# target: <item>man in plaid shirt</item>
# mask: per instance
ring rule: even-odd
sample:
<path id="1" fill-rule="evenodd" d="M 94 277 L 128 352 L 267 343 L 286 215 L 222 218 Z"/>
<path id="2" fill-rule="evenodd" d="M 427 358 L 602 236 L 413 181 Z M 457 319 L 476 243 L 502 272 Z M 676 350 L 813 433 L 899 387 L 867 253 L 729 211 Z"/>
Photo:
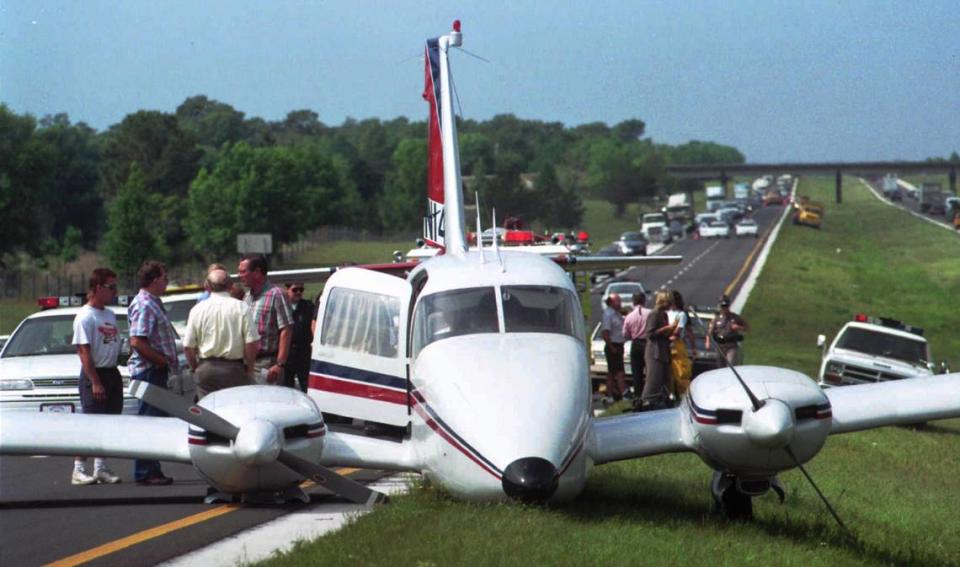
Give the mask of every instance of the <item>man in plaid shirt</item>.
<path id="1" fill-rule="evenodd" d="M 170 322 L 159 296 L 165 292 L 167 285 L 167 276 L 165 264 L 154 261 L 146 261 L 140 267 L 137 275 L 140 288 L 138 295 L 133 299 L 128 308 L 129 333 L 132 350 L 128 363 L 131 378 L 166 388 L 169 373 L 178 371 L 176 344 L 177 335 Z M 173 479 L 163 474 L 159 461 L 138 459 L 134 463 L 134 478 L 138 484 L 155 486 L 172 484 Z M 138 415 L 166 417 L 167 413 L 141 401 Z"/>
<path id="2" fill-rule="evenodd" d="M 250 308 L 260 336 L 260 343 L 255 364 L 254 380 L 261 384 L 283 384 L 284 368 L 288 359 L 293 333 L 293 317 L 291 307 L 283 289 L 270 283 L 267 277 L 268 270 L 266 257 L 259 254 L 246 255 L 239 263 L 238 272 L 239 278 L 248 289 L 244 300 Z"/>

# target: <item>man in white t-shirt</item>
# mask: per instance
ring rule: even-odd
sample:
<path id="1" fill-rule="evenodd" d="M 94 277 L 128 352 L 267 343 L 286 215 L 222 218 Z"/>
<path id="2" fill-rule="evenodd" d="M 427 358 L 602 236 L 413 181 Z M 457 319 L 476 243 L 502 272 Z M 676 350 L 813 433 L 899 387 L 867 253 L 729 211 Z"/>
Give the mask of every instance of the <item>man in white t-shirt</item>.
<path id="1" fill-rule="evenodd" d="M 622 307 L 619 295 L 611 292 L 606 301 L 606 306 L 603 311 L 601 322 L 601 335 L 605 344 L 604 351 L 608 366 L 607 379 L 607 394 L 612 397 L 612 401 L 616 402 L 623 398 L 625 387 L 624 344 L 623 326 L 624 317 L 621 311 Z"/>
<path id="2" fill-rule="evenodd" d="M 106 268 L 96 268 L 89 278 L 88 301 L 74 319 L 72 343 L 76 346 L 81 362 L 79 389 L 82 411 L 86 414 L 121 414 L 123 406 L 123 382 L 117 367 L 122 338 L 118 331 L 115 313 L 104 306 L 113 300 L 117 292 L 117 278 L 114 272 Z M 99 482 L 111 484 L 120 482 L 120 478 L 107 467 L 104 458 L 96 458 L 93 475 L 87 470 L 85 457 L 76 457 L 70 483 L 77 485 L 87 485 Z"/>

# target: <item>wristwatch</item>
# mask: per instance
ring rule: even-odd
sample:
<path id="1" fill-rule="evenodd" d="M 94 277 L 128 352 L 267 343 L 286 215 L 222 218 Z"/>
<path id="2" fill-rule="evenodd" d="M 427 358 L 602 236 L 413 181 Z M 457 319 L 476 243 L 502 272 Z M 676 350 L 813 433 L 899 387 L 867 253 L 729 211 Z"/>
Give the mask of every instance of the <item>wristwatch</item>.
<path id="1" fill-rule="evenodd" d="M 286 367 L 285 366 L 285 362 L 277 362 L 276 365 L 282 368 Z"/>

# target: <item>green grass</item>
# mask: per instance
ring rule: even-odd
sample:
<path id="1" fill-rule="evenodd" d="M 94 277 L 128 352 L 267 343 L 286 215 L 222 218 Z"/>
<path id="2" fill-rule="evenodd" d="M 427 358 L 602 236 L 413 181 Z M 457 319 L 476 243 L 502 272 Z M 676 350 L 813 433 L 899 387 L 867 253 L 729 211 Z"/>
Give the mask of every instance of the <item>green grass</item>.
<path id="1" fill-rule="evenodd" d="M 39 309 L 35 300 L 33 301 L 14 299 L 4 299 L 0 304 L 0 334 L 10 334 L 25 317 Z"/>
<path id="2" fill-rule="evenodd" d="M 855 535 L 855 542 L 844 537 L 798 470 L 780 475 L 788 489 L 787 502 L 781 506 L 771 494 L 755 500 L 755 521 L 731 524 L 712 515 L 708 484 L 710 472 L 695 455 L 665 455 L 595 467 L 584 492 L 572 504 L 528 508 L 517 504 L 474 504 L 455 501 L 434 487 L 419 487 L 367 515 L 354 519 L 347 528 L 312 542 L 301 542 L 292 552 L 267 563 L 282 565 L 438 565 L 543 564 L 796 565 L 800 566 L 869 565 L 960 565 L 960 459 L 960 419 L 937 422 L 922 430 L 893 427 L 834 437 L 807 467 Z M 829 206 L 822 230 L 785 225 L 761 279 L 744 313 L 751 321 L 749 361 L 753 363 L 782 364 L 814 374 L 819 355 L 813 343 L 818 332 L 832 333 L 853 313 L 861 310 L 900 318 L 926 327 L 936 352 L 958 364 L 960 313 L 948 304 L 960 291 L 960 244 L 955 236 L 880 204 L 851 180 L 846 180 L 845 204 Z M 828 202 L 833 181 L 803 180 L 801 192 Z"/>

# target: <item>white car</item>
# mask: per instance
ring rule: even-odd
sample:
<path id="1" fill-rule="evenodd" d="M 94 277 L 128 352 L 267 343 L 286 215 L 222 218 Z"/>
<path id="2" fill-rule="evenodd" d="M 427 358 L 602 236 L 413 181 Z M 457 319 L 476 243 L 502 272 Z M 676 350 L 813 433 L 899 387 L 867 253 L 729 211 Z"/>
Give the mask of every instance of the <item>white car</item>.
<path id="1" fill-rule="evenodd" d="M 80 360 L 73 343 L 73 322 L 80 308 L 75 300 L 72 306 L 49 308 L 30 315 L 18 325 L 0 352 L 0 411 L 42 411 L 81 412 L 78 387 L 81 368 Z M 130 379 L 126 363 L 130 353 L 126 304 L 106 306 L 115 313 L 122 343 L 119 369 L 126 388 Z M 195 386 L 178 340 L 178 355 L 181 371 L 168 377 L 168 390 L 192 399 Z M 123 413 L 136 414 L 139 406 L 138 399 L 124 393 Z M 63 298 L 60 305 L 70 305 L 69 298 Z"/>
<path id="2" fill-rule="evenodd" d="M 81 307 L 66 307 L 49 309 L 32 314 L 22 321 L 14 331 L 0 353 L 0 412 L 21 411 L 80 412 L 79 383 L 81 363 L 73 342 L 73 321 Z M 123 337 L 120 372 L 126 388 L 130 379 L 125 363 L 130 352 L 129 348 L 127 310 L 126 306 L 108 306 L 116 314 L 118 330 Z M 137 414 L 138 400 L 125 393 L 122 413 Z"/>
<path id="3" fill-rule="evenodd" d="M 644 287 L 640 282 L 626 281 L 612 282 L 607 286 L 601 299 L 602 306 L 606 307 L 606 300 L 612 293 L 616 293 L 620 296 L 621 304 L 624 309 L 629 310 L 633 308 L 633 303 L 632 296 L 636 293 L 643 293 L 646 297 L 647 293 Z"/>
<path id="4" fill-rule="evenodd" d="M 699 227 L 699 233 L 702 238 L 729 238 L 730 234 L 730 228 L 728 224 L 718 221 L 709 221 Z"/>
<path id="5" fill-rule="evenodd" d="M 758 237 L 759 231 L 757 223 L 752 219 L 745 218 L 736 223 L 734 227 L 735 237 L 748 236 Z"/>
<path id="6" fill-rule="evenodd" d="M 190 311 L 202 294 L 202 292 L 188 292 L 164 295 L 160 298 L 175 330 L 181 338 L 184 336 L 188 316 Z"/>

